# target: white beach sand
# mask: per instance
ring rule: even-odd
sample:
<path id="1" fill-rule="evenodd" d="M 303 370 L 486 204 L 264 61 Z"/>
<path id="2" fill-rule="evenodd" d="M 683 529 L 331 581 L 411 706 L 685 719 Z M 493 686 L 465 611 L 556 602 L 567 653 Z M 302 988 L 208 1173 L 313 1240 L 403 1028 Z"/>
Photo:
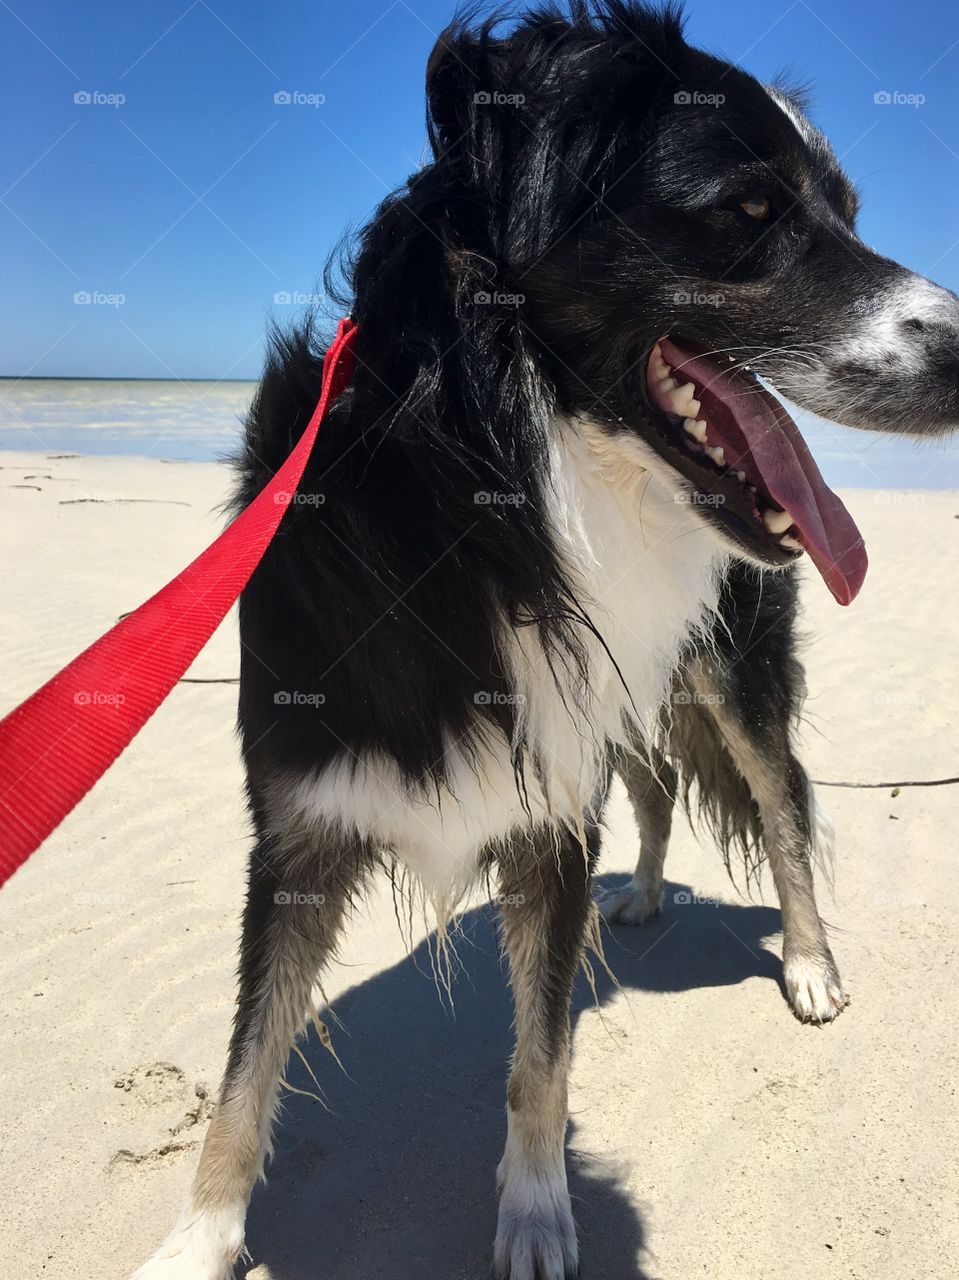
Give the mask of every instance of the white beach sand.
<path id="1" fill-rule="evenodd" d="M 820 790 L 838 831 L 835 897 L 820 883 L 820 901 L 853 1004 L 827 1029 L 799 1026 L 781 997 L 775 895 L 750 903 L 728 881 L 716 852 L 676 820 L 665 915 L 650 927 L 607 933 L 606 954 L 622 988 L 601 979 L 597 1009 L 584 982 L 576 995 L 569 1159 L 586 1280 L 853 1280 L 952 1280 L 959 1251 L 957 956 L 959 787 Z M 222 1065 L 232 1009 L 234 956 L 248 839 L 234 729 L 234 684 L 181 684 L 108 775 L 1 893 L 0 1150 L 0 1274 L 11 1279 L 122 1280 L 154 1249 L 187 1190 Z M 467 914 L 453 1016 L 439 1002 L 419 928 L 415 964 L 408 959 L 385 887 L 359 915 L 326 988 L 344 1025 L 333 1037 L 349 1079 L 312 1039 L 305 1049 L 331 1109 L 296 1095 L 288 1100 L 269 1183 L 255 1192 L 247 1233 L 254 1280 L 479 1280 L 487 1275 L 495 1215 L 493 1173 L 504 1135 L 503 1095 L 512 1015 L 486 906 Z M 959 561 L 959 493 L 845 493 L 867 539 L 873 565 L 860 599 L 847 611 L 836 606 L 817 577 L 806 582 L 810 698 L 803 754 L 814 778 L 865 783 L 959 775 L 956 565 Z M 213 464 L 0 453 L 0 545 L 4 570 L 2 713 L 180 569 L 219 530 L 228 472 Z M 637 841 L 622 793 L 616 792 L 601 876 L 630 871 Z M 235 678 L 238 643 L 228 623 L 198 659 L 191 677 Z M 675 905 L 671 892 L 687 887 L 717 904 Z M 287 1077 L 298 1089 L 314 1088 L 296 1058 Z"/>

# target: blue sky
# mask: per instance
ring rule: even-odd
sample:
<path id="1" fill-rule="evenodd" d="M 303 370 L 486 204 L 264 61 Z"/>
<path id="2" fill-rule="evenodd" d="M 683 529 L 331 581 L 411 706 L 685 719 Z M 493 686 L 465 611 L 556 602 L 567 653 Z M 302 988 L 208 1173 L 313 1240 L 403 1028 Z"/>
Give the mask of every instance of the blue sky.
<path id="1" fill-rule="evenodd" d="M 294 308 L 273 298 L 314 292 L 326 253 L 347 225 L 355 225 L 418 164 L 424 145 L 422 79 L 429 48 L 454 7 L 446 0 L 356 0 L 352 2 L 153 0 L 147 3 L 0 0 L 1 99 L 6 128 L 0 166 L 0 234 L 4 264 L 0 318 L 0 374 L 20 376 L 257 377 L 269 314 L 288 319 Z M 851 0 L 841 5 L 795 0 L 699 0 L 688 5 L 690 39 L 768 79 L 783 67 L 814 83 L 816 117 L 866 197 L 860 229 L 866 242 L 954 289 L 959 284 L 959 5 L 930 0 L 919 10 L 891 0 Z M 875 103 L 881 91 L 925 97 L 919 106 Z M 322 105 L 274 103 L 282 91 L 323 99 Z M 96 301 L 77 305 L 75 294 L 92 294 Z M 76 94 L 97 95 L 97 101 L 75 102 Z"/>

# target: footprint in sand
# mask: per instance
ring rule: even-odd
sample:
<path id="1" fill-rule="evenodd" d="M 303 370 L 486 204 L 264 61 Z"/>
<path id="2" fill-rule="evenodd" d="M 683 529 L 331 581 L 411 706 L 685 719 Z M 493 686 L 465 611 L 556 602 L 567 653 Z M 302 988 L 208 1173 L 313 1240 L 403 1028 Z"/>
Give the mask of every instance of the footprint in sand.
<path id="1" fill-rule="evenodd" d="M 159 1106 L 186 1098 L 187 1087 L 183 1071 L 173 1064 L 161 1062 L 139 1065 L 126 1075 L 120 1077 L 114 1083 L 114 1087 L 131 1095 L 139 1102 L 149 1106 Z"/>
<path id="2" fill-rule="evenodd" d="M 110 1166 L 123 1168 L 154 1167 L 168 1165 L 184 1154 L 198 1147 L 197 1141 L 172 1141 L 147 1152 L 137 1153 L 129 1149 L 119 1149 L 110 1160 Z"/>
<path id="3" fill-rule="evenodd" d="M 206 1122 L 213 1116 L 214 1102 L 208 1087 L 205 1082 L 199 1081 L 194 1085 L 195 1101 L 186 1111 L 184 1115 L 170 1130 L 171 1135 L 175 1136 L 184 1130 Z"/>
<path id="4" fill-rule="evenodd" d="M 169 1136 L 152 1149 L 137 1152 L 127 1148 L 116 1151 L 110 1161 L 110 1167 L 147 1168 L 167 1165 L 198 1146 L 198 1140 L 179 1137 L 183 1132 L 205 1124 L 211 1117 L 213 1110 L 213 1099 L 205 1082 L 197 1081 L 193 1088 L 194 1099 L 177 1122 L 167 1128 Z M 187 1081 L 183 1071 L 172 1063 L 157 1062 L 138 1066 L 114 1082 L 114 1086 L 143 1106 L 154 1108 L 185 1101 L 188 1093 Z"/>

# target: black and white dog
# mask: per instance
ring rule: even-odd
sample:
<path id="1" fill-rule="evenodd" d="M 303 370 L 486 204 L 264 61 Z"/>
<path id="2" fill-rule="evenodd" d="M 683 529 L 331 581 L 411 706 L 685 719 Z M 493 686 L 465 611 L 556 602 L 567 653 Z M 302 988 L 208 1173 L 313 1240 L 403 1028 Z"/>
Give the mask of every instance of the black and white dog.
<path id="1" fill-rule="evenodd" d="M 457 21 L 437 43 L 427 77 L 432 160 L 379 209 L 360 240 L 350 279 L 352 315 L 359 325 L 356 379 L 323 426 L 299 495 L 242 598 L 240 723 L 256 843 L 250 863 L 236 1020 L 224 1083 L 187 1208 L 140 1280 L 223 1280 L 242 1249 L 246 1203 L 265 1160 L 280 1074 L 352 902 L 377 867 L 399 868 L 420 884 L 443 924 L 484 871 L 497 876 L 517 1014 L 493 1271 L 512 1280 L 559 1280 L 577 1273 L 577 1245 L 564 1168 L 571 983 L 599 919 L 589 884 L 611 770 L 623 775 L 638 815 L 643 847 L 633 883 L 601 904 L 607 919 L 638 922 L 658 910 L 673 797 L 692 786 L 725 851 L 769 860 L 782 908 L 786 990 L 798 1017 L 824 1023 L 846 1000 L 814 901 L 811 862 L 819 831 L 809 782 L 791 747 L 803 682 L 795 651 L 796 585 L 789 566 L 807 554 L 840 604 L 852 601 L 867 569 L 861 535 L 763 380 L 816 413 L 855 426 L 933 434 L 959 422 L 959 299 L 870 250 L 855 236 L 856 194 L 796 98 L 685 44 L 678 15 L 624 0 L 575 0 L 569 12 L 544 8 L 505 28 Z M 318 400 L 321 346 L 309 330 L 278 341 L 249 421 L 237 505 L 250 501 L 285 458 Z"/>

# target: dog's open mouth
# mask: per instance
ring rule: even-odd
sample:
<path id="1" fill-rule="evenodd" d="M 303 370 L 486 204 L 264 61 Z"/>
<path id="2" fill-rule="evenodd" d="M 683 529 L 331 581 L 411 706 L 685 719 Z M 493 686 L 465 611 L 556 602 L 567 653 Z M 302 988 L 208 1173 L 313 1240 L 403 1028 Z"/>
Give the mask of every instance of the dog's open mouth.
<path id="1" fill-rule="evenodd" d="M 664 336 L 652 349 L 646 369 L 647 398 L 662 416 L 666 460 L 695 486 L 696 493 L 736 540 L 768 564 L 786 564 L 806 550 L 839 604 L 851 604 L 863 583 L 868 563 L 862 536 L 842 501 L 826 484 L 795 423 L 781 405 L 750 371 L 728 365 L 722 357 L 701 355 Z"/>

